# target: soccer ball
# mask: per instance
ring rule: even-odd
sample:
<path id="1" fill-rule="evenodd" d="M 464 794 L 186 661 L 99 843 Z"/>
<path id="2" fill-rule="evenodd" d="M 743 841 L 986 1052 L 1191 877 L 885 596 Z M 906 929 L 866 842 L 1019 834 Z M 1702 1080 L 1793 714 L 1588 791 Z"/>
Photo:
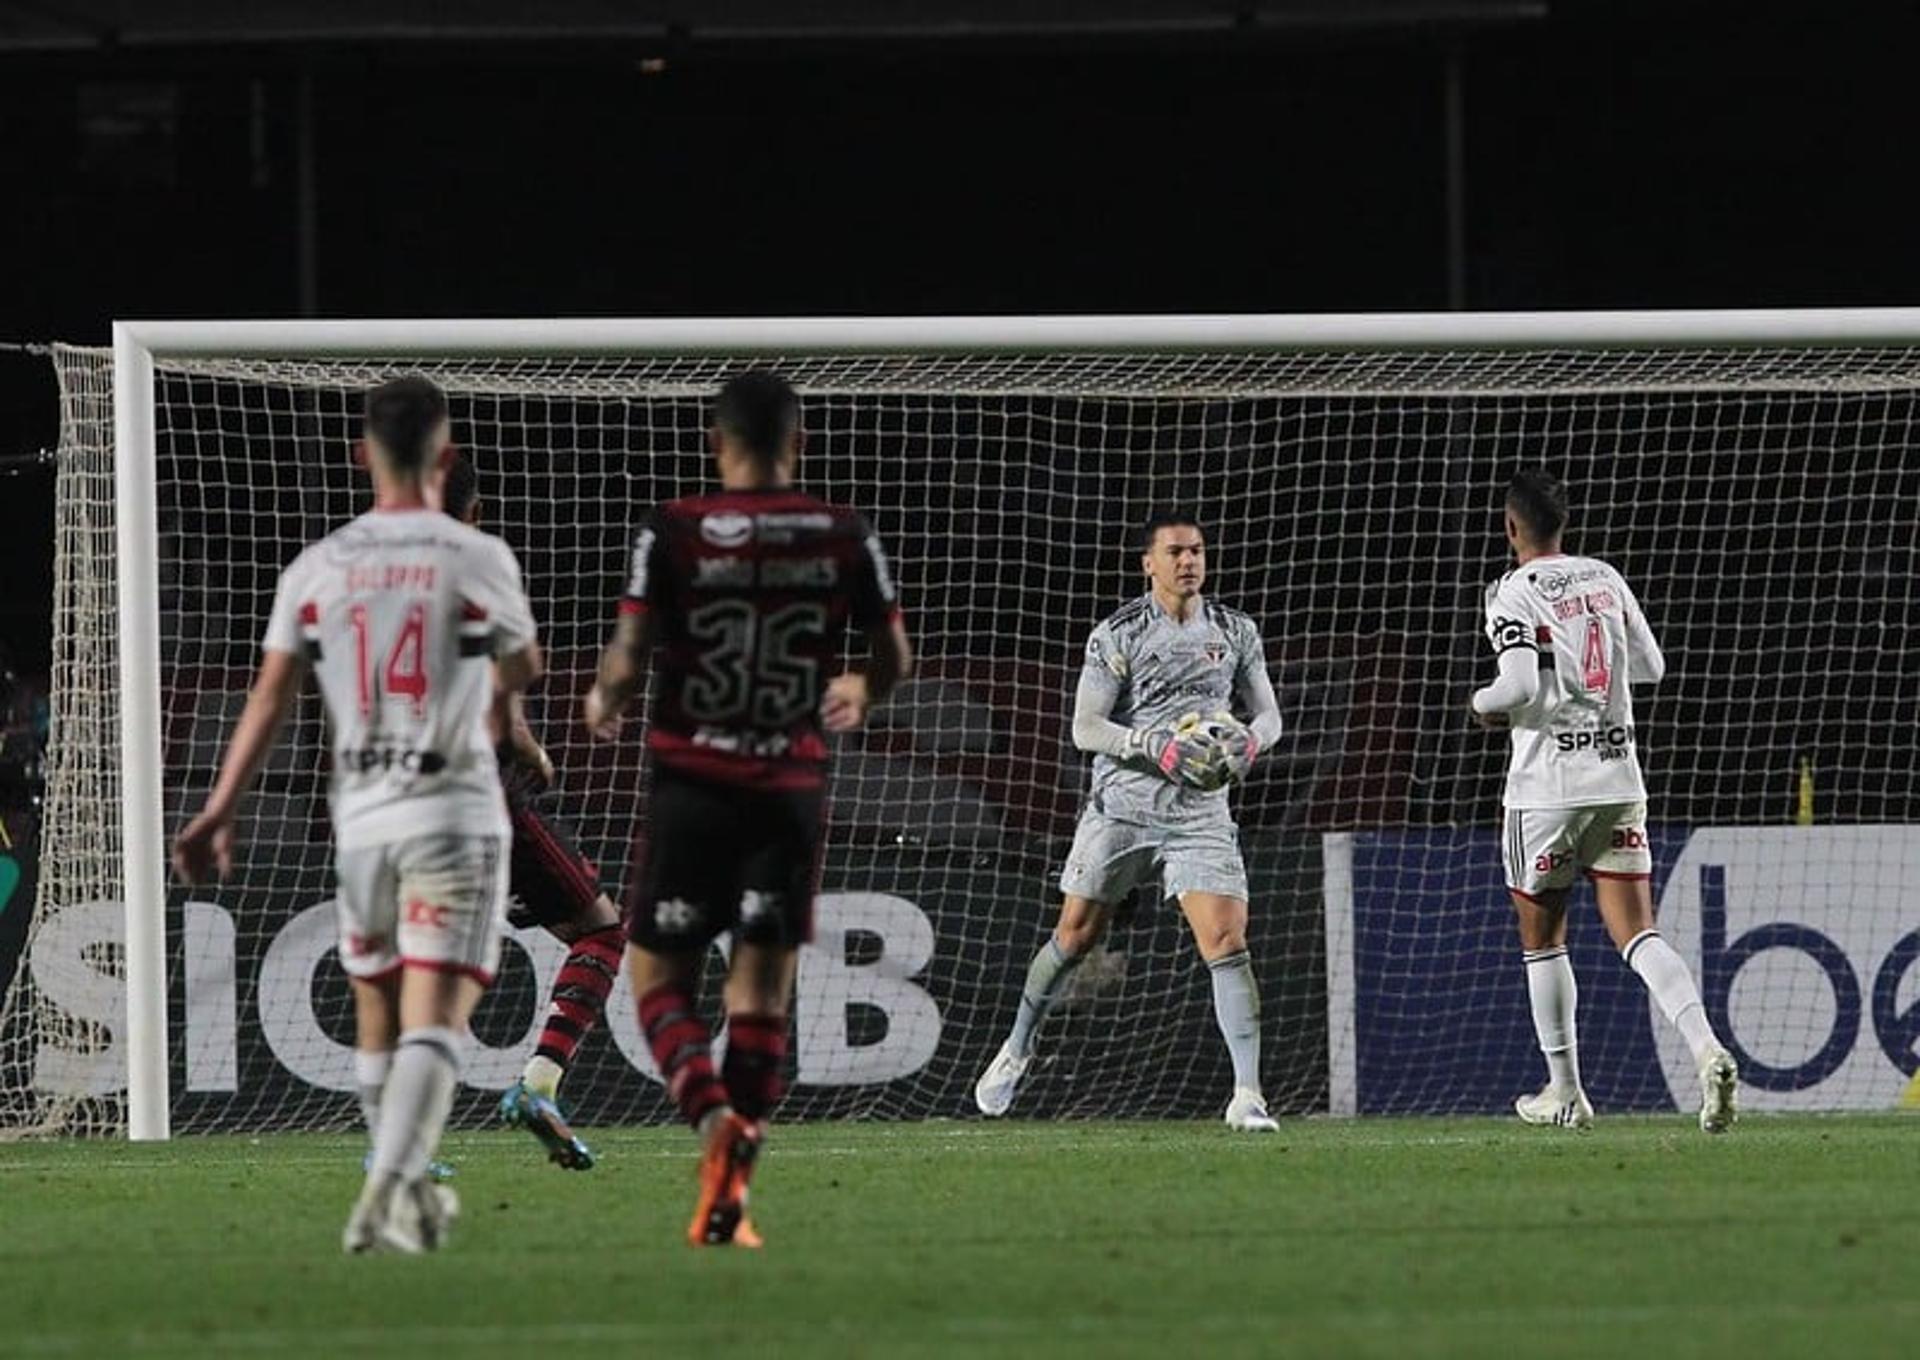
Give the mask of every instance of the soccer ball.
<path id="1" fill-rule="evenodd" d="M 1233 781 L 1235 774 L 1235 757 L 1246 750 L 1251 735 L 1249 729 L 1231 713 L 1222 711 L 1206 715 L 1191 713 L 1183 716 L 1176 726 L 1177 734 L 1200 745 L 1206 752 L 1205 764 L 1197 773 L 1196 786 L 1206 791 L 1218 790 Z"/>

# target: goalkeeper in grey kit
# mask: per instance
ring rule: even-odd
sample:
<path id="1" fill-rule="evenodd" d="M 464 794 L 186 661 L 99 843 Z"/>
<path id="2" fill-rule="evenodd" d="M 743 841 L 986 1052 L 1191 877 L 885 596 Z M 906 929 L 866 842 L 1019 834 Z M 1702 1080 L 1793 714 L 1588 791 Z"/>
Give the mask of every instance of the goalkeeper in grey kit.
<path id="1" fill-rule="evenodd" d="M 1072 728 L 1075 747 L 1094 754 L 1093 782 L 1060 883 L 1064 898 L 1054 933 L 1029 966 L 1013 1030 L 975 1086 L 976 1105 L 987 1116 L 1005 1115 L 1033 1058 L 1035 1034 L 1077 967 L 1103 937 L 1118 905 L 1157 872 L 1164 897 L 1177 899 L 1210 972 L 1216 1016 L 1231 1056 L 1235 1088 L 1224 1119 L 1236 1130 L 1270 1132 L 1278 1127 L 1266 1108 L 1259 1077 L 1259 998 L 1246 942 L 1247 879 L 1228 802 L 1228 786 L 1244 779 L 1259 752 L 1279 738 L 1282 723 L 1257 626 L 1248 616 L 1202 598 L 1207 552 L 1199 525 L 1185 515 L 1161 514 L 1145 525 L 1141 561 L 1150 589 L 1093 629 L 1077 690 Z"/>

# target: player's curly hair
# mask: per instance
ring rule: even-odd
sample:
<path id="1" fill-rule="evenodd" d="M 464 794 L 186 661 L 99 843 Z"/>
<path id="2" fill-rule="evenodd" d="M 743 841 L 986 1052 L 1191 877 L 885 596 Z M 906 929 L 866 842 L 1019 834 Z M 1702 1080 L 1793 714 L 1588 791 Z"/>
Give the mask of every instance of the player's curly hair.
<path id="1" fill-rule="evenodd" d="M 1564 532 L 1570 518 L 1568 494 L 1564 483 L 1544 467 L 1525 468 L 1515 474 L 1507 491 L 1505 504 L 1535 542 L 1544 543 L 1554 540 Z"/>

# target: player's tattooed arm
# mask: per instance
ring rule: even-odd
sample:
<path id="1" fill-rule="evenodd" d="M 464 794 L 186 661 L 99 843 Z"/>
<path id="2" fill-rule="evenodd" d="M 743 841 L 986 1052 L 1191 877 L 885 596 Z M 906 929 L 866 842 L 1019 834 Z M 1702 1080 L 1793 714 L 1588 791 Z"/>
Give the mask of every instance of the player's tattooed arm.
<path id="1" fill-rule="evenodd" d="M 821 720 L 826 730 L 840 732 L 856 730 L 863 725 L 870 708 L 880 702 L 912 671 L 913 653 L 903 620 L 896 614 L 868 630 L 870 653 L 864 672 L 849 671 L 829 681 L 821 706 Z"/>
<path id="2" fill-rule="evenodd" d="M 621 613 L 613 636 L 603 649 L 594 682 L 584 699 L 584 722 L 591 734 L 600 739 L 610 739 L 618 733 L 626 710 L 642 689 L 652 645 L 650 615 L 644 611 Z"/>
<path id="3" fill-rule="evenodd" d="M 214 872 L 223 880 L 231 871 L 235 840 L 234 823 L 243 800 L 273 748 L 279 732 L 302 687 L 307 669 L 305 661 L 293 652 L 269 649 L 264 654 L 260 670 L 229 744 L 215 786 L 201 812 L 176 836 L 172 859 L 176 873 L 188 884 L 200 884 Z"/>

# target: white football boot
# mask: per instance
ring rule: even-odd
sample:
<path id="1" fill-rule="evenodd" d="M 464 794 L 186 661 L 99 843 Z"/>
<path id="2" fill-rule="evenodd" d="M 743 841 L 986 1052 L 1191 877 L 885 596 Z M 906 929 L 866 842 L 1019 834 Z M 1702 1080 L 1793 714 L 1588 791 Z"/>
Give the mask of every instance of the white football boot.
<path id="1" fill-rule="evenodd" d="M 1590 1129 L 1594 1115 L 1593 1107 L 1582 1089 L 1577 1088 L 1571 1093 L 1562 1092 L 1549 1084 L 1536 1094 L 1517 1098 L 1514 1105 L 1515 1112 L 1524 1123 L 1536 1126 L 1554 1126 L 1579 1130 Z"/>
<path id="2" fill-rule="evenodd" d="M 390 1216 L 398 1187 L 398 1181 L 391 1177 L 375 1178 L 369 1175 L 354 1206 L 342 1237 L 343 1252 L 352 1255 L 364 1254 L 381 1249 L 381 1228 Z"/>
<path id="3" fill-rule="evenodd" d="M 1278 1122 L 1270 1115 L 1263 1097 L 1256 1089 L 1237 1086 L 1225 1113 L 1224 1120 L 1229 1129 L 1244 1132 L 1269 1133 L 1278 1132 Z"/>
<path id="4" fill-rule="evenodd" d="M 978 1080 L 974 1092 L 976 1104 L 981 1113 L 989 1117 L 1003 1117 L 1011 1107 L 1019 1084 L 1032 1061 L 1031 1055 L 1019 1057 L 1014 1054 L 1010 1043 L 1003 1043 L 992 1062 Z"/>
<path id="5" fill-rule="evenodd" d="M 400 1254 L 422 1254 L 437 1250 L 446 1244 L 459 1209 L 458 1197 L 450 1188 L 423 1178 L 410 1185 L 398 1188 L 391 1197 L 389 1212 L 377 1231 L 377 1249 Z"/>
<path id="6" fill-rule="evenodd" d="M 1700 1067 L 1702 1102 L 1699 1117 L 1701 1131 L 1711 1134 L 1727 1133 L 1737 1119 L 1736 1096 L 1738 1081 L 1738 1067 L 1732 1056 L 1725 1049 L 1716 1049 Z"/>

